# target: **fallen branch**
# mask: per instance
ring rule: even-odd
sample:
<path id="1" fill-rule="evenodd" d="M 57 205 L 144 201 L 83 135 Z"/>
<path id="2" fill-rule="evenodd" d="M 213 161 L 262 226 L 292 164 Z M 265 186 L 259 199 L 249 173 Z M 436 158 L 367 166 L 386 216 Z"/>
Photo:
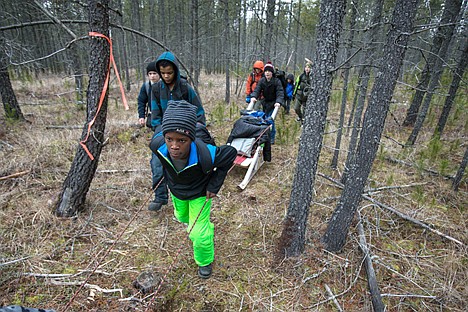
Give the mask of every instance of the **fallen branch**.
<path id="1" fill-rule="evenodd" d="M 24 171 L 16 173 L 6 176 L 0 177 L 0 181 L 9 179 L 19 177 L 27 174 L 31 172 L 31 170 L 27 170 L 25 171 Z"/>
<path id="2" fill-rule="evenodd" d="M 361 217 L 359 216 L 360 221 L 357 226 L 359 237 L 359 246 L 364 254 L 365 267 L 367 275 L 369 289 L 371 294 L 371 299 L 373 307 L 373 310 L 377 312 L 384 311 L 385 309 L 380 292 L 377 281 L 375 271 L 373 267 L 372 262 L 366 240 L 364 230 L 362 223 Z"/>
<path id="3" fill-rule="evenodd" d="M 86 283 L 82 286 L 103 293 L 112 293 L 116 292 L 120 293 L 121 298 L 123 298 L 123 289 L 105 289 L 93 284 Z M 77 282 L 79 281 L 73 282 L 67 282 L 57 281 L 51 278 L 50 282 L 52 285 L 63 286 L 78 286 L 82 285 L 82 282 Z"/>
<path id="4" fill-rule="evenodd" d="M 50 126 L 46 126 L 46 129 L 81 129 L 84 127 L 79 125 L 62 126 L 56 126 L 52 125 Z"/>
<path id="5" fill-rule="evenodd" d="M 364 194 L 361 194 L 362 197 L 367 200 L 378 206 L 387 210 L 395 214 L 401 218 L 405 220 L 409 221 L 417 225 L 449 240 L 456 243 L 461 246 L 465 246 L 466 245 L 462 242 L 433 228 L 429 225 L 422 221 L 413 218 L 401 212 L 394 208 L 384 204 Z M 321 173 L 316 173 L 320 176 L 326 179 L 335 183 L 339 188 L 343 189 L 343 184 L 340 182 L 332 178 Z"/>
<path id="6" fill-rule="evenodd" d="M 338 301 L 337 302 L 336 297 L 333 293 L 330 288 L 326 283 L 324 286 L 326 290 L 336 307 L 337 307 L 338 311 L 343 312 L 343 310 L 340 305 Z"/>

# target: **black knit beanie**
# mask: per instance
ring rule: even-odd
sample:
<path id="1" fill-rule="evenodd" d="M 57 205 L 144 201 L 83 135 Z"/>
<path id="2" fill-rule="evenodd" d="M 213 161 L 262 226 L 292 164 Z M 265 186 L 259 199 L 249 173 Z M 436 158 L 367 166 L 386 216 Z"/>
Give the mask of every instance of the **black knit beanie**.
<path id="1" fill-rule="evenodd" d="M 157 72 L 156 62 L 154 61 L 152 62 L 151 62 L 148 64 L 146 69 L 147 73 L 147 74 L 151 71 Z"/>
<path id="2" fill-rule="evenodd" d="M 196 112 L 196 106 L 193 105 L 183 100 L 179 101 L 169 101 L 168 106 L 165 111 L 163 116 L 162 127 L 163 135 L 169 132 L 176 132 L 187 136 L 194 141 L 195 139 L 197 117 Z"/>
<path id="3" fill-rule="evenodd" d="M 265 64 L 263 71 L 264 69 L 264 73 L 265 71 L 269 71 L 273 73 L 274 75 L 275 71 L 275 70 L 273 66 L 269 61 L 267 64 Z"/>

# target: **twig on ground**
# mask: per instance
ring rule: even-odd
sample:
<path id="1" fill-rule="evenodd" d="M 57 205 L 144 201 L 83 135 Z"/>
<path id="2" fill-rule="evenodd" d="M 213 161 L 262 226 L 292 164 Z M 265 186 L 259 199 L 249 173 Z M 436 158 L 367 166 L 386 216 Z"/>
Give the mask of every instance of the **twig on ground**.
<path id="1" fill-rule="evenodd" d="M 335 296 L 330 288 L 326 283 L 324 286 L 326 290 L 336 307 L 337 307 L 338 311 L 342 312 L 343 311 L 340 305 Z"/>
<path id="2" fill-rule="evenodd" d="M 19 172 L 6 176 L 0 177 L 0 181 L 18 177 L 25 175 L 31 172 L 31 170 L 27 170 L 25 171 Z"/>

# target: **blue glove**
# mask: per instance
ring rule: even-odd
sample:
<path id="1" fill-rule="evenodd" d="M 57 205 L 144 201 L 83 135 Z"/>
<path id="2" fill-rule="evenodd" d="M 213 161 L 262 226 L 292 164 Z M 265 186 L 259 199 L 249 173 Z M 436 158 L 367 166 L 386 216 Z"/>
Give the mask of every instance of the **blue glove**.
<path id="1" fill-rule="evenodd" d="M 247 104 L 249 104 L 251 100 L 251 96 L 249 95 L 245 97 L 247 98 L 245 100 Z"/>

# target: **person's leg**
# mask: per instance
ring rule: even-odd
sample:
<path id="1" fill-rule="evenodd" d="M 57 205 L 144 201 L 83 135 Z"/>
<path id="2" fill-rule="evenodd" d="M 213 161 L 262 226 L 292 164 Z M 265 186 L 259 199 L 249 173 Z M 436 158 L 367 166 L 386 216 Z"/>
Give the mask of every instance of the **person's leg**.
<path id="1" fill-rule="evenodd" d="M 285 102 L 286 106 L 285 104 L 286 108 L 285 109 L 285 114 L 289 114 L 290 110 L 290 107 L 291 99 L 286 99 Z"/>
<path id="2" fill-rule="evenodd" d="M 272 120 L 272 126 L 270 134 L 270 138 L 271 144 L 275 144 L 276 129 L 274 120 Z M 270 118 L 274 110 L 273 108 L 271 111 L 265 112 L 265 116 L 266 118 Z"/>
<path id="3" fill-rule="evenodd" d="M 258 111 L 262 111 L 263 103 L 263 99 L 259 99 L 261 100 L 257 100 L 254 105 L 253 110 Z"/>
<path id="4" fill-rule="evenodd" d="M 193 243 L 193 247 L 194 259 L 198 266 L 206 266 L 212 263 L 214 259 L 214 224 L 210 222 L 211 200 L 206 201 L 206 197 L 201 197 L 189 201 L 189 222 L 188 231 L 194 226 L 189 236 Z M 199 215 L 198 219 L 194 222 L 198 215 Z M 203 209 L 201 213 L 199 211 Z"/>
<path id="5" fill-rule="evenodd" d="M 187 200 L 181 200 L 171 194 L 171 197 L 174 208 L 174 215 L 179 222 L 187 224 L 189 223 L 189 201 Z"/>
<path id="6" fill-rule="evenodd" d="M 158 187 L 154 190 L 155 196 L 153 201 L 149 204 L 148 209 L 154 211 L 160 210 L 163 205 L 167 204 L 168 200 L 168 194 L 166 181 L 162 180 Z M 157 185 L 158 181 L 163 177 L 163 168 L 161 163 L 158 157 L 153 153 L 150 162 L 152 174 L 153 189 Z"/>
<path id="7" fill-rule="evenodd" d="M 297 117 L 298 122 L 299 121 L 302 120 L 303 116 L 301 106 L 301 102 L 297 97 L 296 99 L 294 109 L 296 113 Z"/>

